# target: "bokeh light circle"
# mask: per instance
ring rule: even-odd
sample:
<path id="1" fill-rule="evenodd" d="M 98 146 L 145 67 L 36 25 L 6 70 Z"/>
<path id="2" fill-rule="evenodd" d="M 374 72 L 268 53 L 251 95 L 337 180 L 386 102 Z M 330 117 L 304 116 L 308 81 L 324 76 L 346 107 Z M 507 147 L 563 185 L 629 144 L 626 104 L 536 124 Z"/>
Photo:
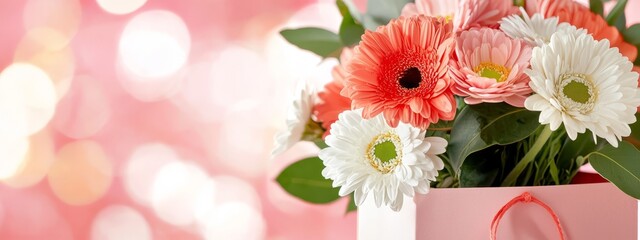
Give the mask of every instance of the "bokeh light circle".
<path id="1" fill-rule="evenodd" d="M 221 194 L 216 195 L 215 199 L 215 203 L 218 205 L 231 202 L 241 202 L 247 204 L 258 211 L 261 211 L 262 207 L 261 204 L 260 197 L 254 187 L 246 181 L 242 179 L 232 176 L 228 176 L 218 176 L 213 178 L 216 184 L 216 191 Z"/>
<path id="2" fill-rule="evenodd" d="M 204 232 L 205 238 L 208 240 L 225 239 L 234 240 L 232 239 L 243 240 L 259 240 L 264 239 L 266 232 L 265 221 L 261 214 L 249 205 L 239 202 L 231 202 L 219 206 L 216 212 L 211 217 L 207 223 Z"/>
<path id="3" fill-rule="evenodd" d="M 194 217 L 198 224 L 203 225 L 209 220 L 210 215 L 216 211 L 217 204 L 216 202 L 218 195 L 217 183 L 212 179 L 208 179 L 202 186 L 196 196 L 196 201 L 193 210 Z"/>
<path id="4" fill-rule="evenodd" d="M 195 165 L 182 162 L 173 162 L 163 166 L 157 174 L 152 189 L 152 205 L 155 212 L 158 217 L 163 220 L 174 225 L 185 226 L 194 223 L 195 218 L 193 209 L 197 206 L 197 196 L 209 178 L 202 169 Z"/>
<path id="5" fill-rule="evenodd" d="M 41 130 L 53 117 L 57 100 L 56 91 L 51 81 L 46 73 L 42 70 L 34 65 L 22 63 L 14 63 L 5 68 L 0 75 L 0 136 L 5 136 L 13 138 L 22 138 L 27 137 Z"/>
<path id="6" fill-rule="evenodd" d="M 91 203 L 102 197 L 106 193 L 110 186 L 112 181 L 113 172 L 111 164 L 100 145 L 95 142 L 87 140 L 83 140 L 66 144 L 59 151 L 48 175 L 48 181 L 50 186 L 57 197 L 64 202 L 70 205 L 83 205 Z"/>
<path id="7" fill-rule="evenodd" d="M 130 207 L 122 205 L 112 205 L 100 211 L 93 221 L 91 232 L 91 240 L 151 240 L 151 231 L 149 225 L 143 216 L 134 209 Z"/>
<path id="8" fill-rule="evenodd" d="M 71 40 L 75 34 L 80 24 L 81 16 L 81 6 L 79 0 L 59 0 L 53 1 L 29 0 L 24 7 L 23 18 L 23 22 L 25 29 L 44 28 L 51 28 L 60 32 L 64 35 L 67 42 Z"/>
<path id="9" fill-rule="evenodd" d="M 124 170 L 124 179 L 125 187 L 130 196 L 139 203 L 144 204 L 150 204 L 151 200 L 153 184 L 157 173 L 164 166 L 169 163 L 179 161 L 179 157 L 175 151 L 170 147 L 161 143 L 147 143 L 136 148 L 129 158 Z"/>
<path id="10" fill-rule="evenodd" d="M 267 134 L 266 127 L 261 123 L 254 120 L 257 118 L 262 120 L 260 110 L 261 105 L 256 102 L 249 101 L 245 101 L 232 105 L 233 107 L 224 118 L 220 131 L 218 134 L 218 140 L 221 144 L 211 148 L 211 153 L 215 155 L 214 159 L 217 159 L 217 163 L 228 168 L 238 175 L 245 177 L 258 177 L 263 175 L 266 170 L 267 162 L 263 160 L 269 157 L 270 152 L 269 145 L 273 140 L 272 136 Z"/>
<path id="11" fill-rule="evenodd" d="M 158 78 L 170 75 L 178 71 L 186 62 L 189 56 L 191 41 L 189 32 L 187 27 L 181 18 L 177 15 L 171 12 L 162 10 L 152 10 L 137 15 L 127 24 L 121 36 L 118 49 L 120 58 L 127 70 L 150 81 L 154 78 Z"/>
<path id="12" fill-rule="evenodd" d="M 138 9 L 144 5 L 148 0 L 97 0 L 98 5 L 105 11 L 112 14 L 118 14 L 116 15 L 126 14 L 130 13 Z"/>
<path id="13" fill-rule="evenodd" d="M 29 149 L 29 142 L 27 138 L 13 139 L 6 139 L 0 138 L 0 154 L 2 155 L 2 159 L 0 162 L 0 180 L 10 178 L 19 172 L 23 166 L 25 157 Z"/>
<path id="14" fill-rule="evenodd" d="M 235 46 L 231 46 L 223 50 L 213 63 L 210 69 L 211 79 L 208 95 L 213 103 L 219 106 L 228 106 L 239 101 L 251 99 L 253 100 L 260 99 L 266 99 L 270 91 L 271 84 L 268 73 L 267 65 L 264 59 L 253 51 L 243 48 Z"/>
<path id="15" fill-rule="evenodd" d="M 41 27 L 28 30 L 21 40 L 16 49 L 16 52 L 28 52 L 51 51 L 55 51 L 63 49 L 67 47 L 69 42 L 65 35 L 57 30 L 52 28 L 44 27 Z M 17 55 L 23 55 L 22 53 Z"/>
<path id="16" fill-rule="evenodd" d="M 147 78 L 138 76 L 125 69 L 121 60 L 116 63 L 116 68 L 118 79 L 122 87 L 129 94 L 138 100 L 144 102 L 151 102 L 163 100 L 176 94 L 180 90 L 187 71 L 183 68 L 174 74 L 168 76 L 153 78 Z"/>
<path id="17" fill-rule="evenodd" d="M 99 132 L 107 122 L 111 116 L 111 105 L 108 97 L 99 81 L 91 76 L 77 76 L 73 84 L 71 92 L 61 99 L 58 104 L 56 116 L 53 122 L 57 131 L 68 137 L 76 139 L 81 139 L 89 137 Z"/>
<path id="18" fill-rule="evenodd" d="M 54 83 L 58 99 L 64 96 L 68 91 L 76 69 L 74 53 L 71 46 L 67 45 L 67 40 L 63 34 L 51 28 L 38 28 L 28 31 L 19 43 L 15 50 L 14 57 L 14 62 L 23 62 L 33 64 L 46 72 L 50 79 Z"/>
<path id="19" fill-rule="evenodd" d="M 53 139 L 48 128 L 45 129 L 33 135 L 29 139 L 29 148 L 23 159 L 23 166 L 11 177 L 3 180 L 2 182 L 7 185 L 14 188 L 23 188 L 32 186 L 40 182 L 47 174 L 51 166 L 55 159 L 55 152 Z M 4 160 L 10 160 L 12 158 L 4 158 Z M 7 156 L 5 153 L 3 156 Z"/>

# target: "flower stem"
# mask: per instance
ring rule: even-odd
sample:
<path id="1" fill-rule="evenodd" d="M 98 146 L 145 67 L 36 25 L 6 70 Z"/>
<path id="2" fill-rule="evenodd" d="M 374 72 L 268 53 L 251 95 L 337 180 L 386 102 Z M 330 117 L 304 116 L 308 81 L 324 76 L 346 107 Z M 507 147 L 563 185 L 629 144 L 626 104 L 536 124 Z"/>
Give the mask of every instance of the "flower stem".
<path id="1" fill-rule="evenodd" d="M 532 162 L 549 139 L 553 132 L 547 124 L 536 140 L 534 144 L 525 155 L 518 163 L 511 172 L 510 172 L 500 186 L 513 186 L 520 175 L 527 165 Z"/>

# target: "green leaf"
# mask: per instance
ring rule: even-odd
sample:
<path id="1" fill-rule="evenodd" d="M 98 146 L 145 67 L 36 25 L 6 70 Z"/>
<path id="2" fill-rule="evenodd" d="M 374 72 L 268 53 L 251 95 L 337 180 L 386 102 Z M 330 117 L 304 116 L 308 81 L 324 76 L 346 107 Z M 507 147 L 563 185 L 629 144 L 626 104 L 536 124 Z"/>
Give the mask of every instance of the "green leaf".
<path id="1" fill-rule="evenodd" d="M 576 164 L 577 166 L 581 166 L 585 164 L 587 160 L 585 157 L 580 156 L 580 158 L 579 156 L 576 160 Z M 578 167 L 577 169 L 579 169 Z"/>
<path id="2" fill-rule="evenodd" d="M 603 8 L 604 10 L 603 2 L 600 0 L 589 0 L 589 2 L 590 10 L 594 13 L 599 14 L 597 15 L 603 16 Z"/>
<path id="3" fill-rule="evenodd" d="M 362 35 L 364 34 L 365 30 L 362 25 L 356 23 L 352 20 L 345 18 L 343 18 L 343 20 L 340 26 L 340 36 L 342 43 L 346 46 L 353 46 L 359 43 Z"/>
<path id="4" fill-rule="evenodd" d="M 363 19 L 363 24 L 367 29 L 374 30 L 377 26 L 381 25 L 385 25 L 392 19 L 397 18 L 400 14 L 403 7 L 408 3 L 413 2 L 412 0 L 369 0 L 367 3 L 367 12 Z"/>
<path id="5" fill-rule="evenodd" d="M 339 188 L 332 188 L 332 181 L 324 178 L 321 173 L 324 166 L 321 159 L 317 157 L 311 157 L 299 161 L 292 164 L 282 171 L 276 180 L 287 192 L 305 201 L 313 203 L 327 203 L 332 202 L 340 198 L 339 193 Z"/>
<path id="6" fill-rule="evenodd" d="M 470 105 L 463 109 L 461 113 L 456 117 L 451 134 L 451 139 L 447 151 L 450 158 L 450 163 L 457 175 L 466 158 L 472 153 L 497 144 L 504 145 L 520 141 L 535 132 L 536 128 L 540 125 L 538 121 L 538 113 L 521 108 L 517 108 L 504 103 L 492 104 L 484 103 L 476 105 Z"/>
<path id="7" fill-rule="evenodd" d="M 461 167 L 460 172 L 460 187 L 488 187 L 492 185 L 498 175 L 501 164 L 501 153 L 507 150 L 505 148 L 500 146 L 498 147 L 491 147 L 472 154 L 466 160 Z"/>
<path id="8" fill-rule="evenodd" d="M 352 10 L 348 6 L 343 0 L 337 0 L 337 4 L 343 17 L 340 27 L 339 31 L 339 35 L 343 45 L 348 46 L 352 46 L 358 44 L 361 38 L 365 31 L 363 26 L 359 23 L 356 17 L 352 15 Z M 355 10 L 358 14 L 357 10 Z"/>
<path id="9" fill-rule="evenodd" d="M 638 156 L 640 156 L 640 151 L 629 143 L 622 141 L 617 149 L 609 145 L 599 151 L 591 153 L 588 158 L 589 161 L 596 171 L 602 175 L 605 178 L 614 184 L 621 190 L 627 194 L 637 199 L 640 199 L 640 162 Z"/>
<path id="10" fill-rule="evenodd" d="M 302 49 L 310 51 L 324 58 L 331 57 L 338 57 L 343 46 L 339 36 L 337 34 L 324 29 L 309 27 L 305 28 L 295 29 L 286 29 L 281 31 L 280 34 L 289 42 Z"/>
<path id="11" fill-rule="evenodd" d="M 591 131 L 587 130 L 582 134 L 578 134 L 577 138 L 574 141 L 567 137 L 565 139 L 559 154 L 557 165 L 559 169 L 570 169 L 579 155 L 580 156 L 585 156 L 592 152 L 597 150 L 598 146 L 593 140 Z"/>
<path id="12" fill-rule="evenodd" d="M 550 159 L 549 162 L 549 173 L 551 176 L 555 184 L 558 185 L 560 184 L 559 175 L 559 171 L 555 162 L 554 159 Z"/>
<path id="13" fill-rule="evenodd" d="M 629 43 L 635 45 L 640 45 L 640 23 L 636 23 L 628 28 L 624 33 L 624 40 Z"/>
<path id="14" fill-rule="evenodd" d="M 358 22 L 362 22 L 362 16 L 360 12 L 355 5 L 351 0 L 336 0 L 336 4 L 342 16 L 344 17 L 348 15 Z"/>
<path id="15" fill-rule="evenodd" d="M 608 14 L 605 18 L 609 26 L 615 26 L 615 24 L 618 20 L 623 14 L 627 3 L 627 0 L 618 0 L 616 4 Z"/>
<path id="16" fill-rule="evenodd" d="M 618 19 L 614 24 L 615 28 L 616 27 L 620 33 L 624 35 L 627 29 L 626 28 L 626 16 L 624 12 L 623 11 L 621 15 Z"/>
<path id="17" fill-rule="evenodd" d="M 349 202 L 347 206 L 346 213 L 352 212 L 357 210 L 357 206 L 356 206 L 353 193 L 349 195 Z"/>

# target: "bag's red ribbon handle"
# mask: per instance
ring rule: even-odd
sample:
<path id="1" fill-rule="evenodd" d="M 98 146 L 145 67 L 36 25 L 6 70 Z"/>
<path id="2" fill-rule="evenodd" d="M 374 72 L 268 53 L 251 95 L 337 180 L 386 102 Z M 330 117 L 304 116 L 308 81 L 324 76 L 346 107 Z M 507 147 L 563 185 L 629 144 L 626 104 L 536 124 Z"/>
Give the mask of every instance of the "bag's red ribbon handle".
<path id="1" fill-rule="evenodd" d="M 565 240 L 564 233 L 562 226 L 561 226 L 559 218 L 551 208 L 543 202 L 538 199 L 534 197 L 528 192 L 524 192 L 524 193 L 514 198 L 506 204 L 498 211 L 493 220 L 491 224 L 490 239 L 492 240 L 496 240 L 497 235 L 497 231 L 499 223 L 505 213 L 514 205 L 520 202 L 527 203 L 535 203 L 539 205 L 545 209 L 552 217 L 556 225 L 561 240 Z"/>

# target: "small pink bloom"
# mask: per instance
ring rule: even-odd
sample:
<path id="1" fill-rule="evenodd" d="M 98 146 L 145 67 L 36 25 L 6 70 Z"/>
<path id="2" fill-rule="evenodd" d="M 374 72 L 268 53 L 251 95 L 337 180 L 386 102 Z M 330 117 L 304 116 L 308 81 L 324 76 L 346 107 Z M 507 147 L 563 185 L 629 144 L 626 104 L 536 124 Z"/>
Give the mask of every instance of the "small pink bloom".
<path id="1" fill-rule="evenodd" d="M 465 97 L 466 104 L 478 104 L 484 102 L 496 103 L 504 102 L 517 107 L 523 107 L 525 98 L 532 92 L 528 84 L 529 78 L 523 71 L 529 67 L 529 61 L 531 57 L 532 47 L 523 41 L 509 38 L 506 34 L 498 30 L 486 28 L 463 31 L 457 39 L 455 51 L 456 59 L 450 60 L 450 74 L 455 83 L 453 90 L 454 94 Z"/>
<path id="2" fill-rule="evenodd" d="M 514 6 L 512 0 L 462 0 L 461 6 L 456 13 L 454 17 L 454 29 L 462 31 L 478 27 L 482 27 L 499 28 L 499 21 L 504 17 L 518 13 L 518 8 Z"/>
<path id="3" fill-rule="evenodd" d="M 340 95 L 340 93 L 344 87 L 344 79 L 346 78 L 347 74 L 345 67 L 351 59 L 354 51 L 348 48 L 344 48 L 340 57 L 340 64 L 334 67 L 332 71 L 333 81 L 332 81 L 325 85 L 324 90 L 318 93 L 319 103 L 313 107 L 313 112 L 318 121 L 322 123 L 322 127 L 326 129 L 323 138 L 330 134 L 330 128 L 331 124 L 338 120 L 338 115 L 344 111 L 351 109 L 351 100 L 348 98 Z"/>
<path id="4" fill-rule="evenodd" d="M 631 61 L 635 60 L 638 52 L 636 47 L 629 43 L 625 42 L 623 37 L 616 27 L 608 25 L 605 19 L 601 16 L 590 11 L 589 8 L 577 2 L 570 0 L 537 0 L 538 11 L 546 18 L 551 17 L 559 17 L 559 22 L 566 22 L 579 28 L 583 28 L 597 40 L 608 39 L 611 47 L 617 47 L 621 53 Z"/>

